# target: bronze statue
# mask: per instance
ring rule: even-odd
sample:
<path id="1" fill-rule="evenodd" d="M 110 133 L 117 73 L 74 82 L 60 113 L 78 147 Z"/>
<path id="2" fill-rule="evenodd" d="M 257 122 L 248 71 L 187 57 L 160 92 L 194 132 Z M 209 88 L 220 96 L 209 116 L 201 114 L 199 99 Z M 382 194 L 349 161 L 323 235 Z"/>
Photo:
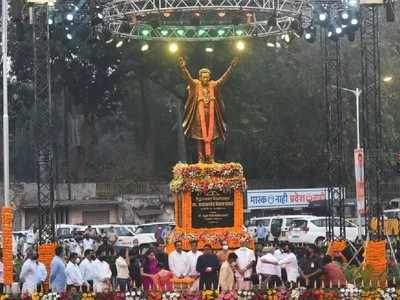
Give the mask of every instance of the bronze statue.
<path id="1" fill-rule="evenodd" d="M 185 105 L 184 110 L 183 128 L 186 136 L 196 140 L 198 158 L 199 162 L 206 163 L 214 163 L 214 139 L 221 138 L 224 142 L 225 138 L 226 126 L 224 116 L 224 105 L 221 94 L 220 89 L 230 76 L 234 68 L 239 62 L 238 57 L 234 58 L 226 72 L 217 80 L 211 80 L 210 76 L 211 74 L 210 70 L 205 68 L 199 70 L 199 79 L 193 79 L 186 65 L 186 61 L 181 57 L 177 60 L 184 77 L 188 83 L 188 96 Z"/>

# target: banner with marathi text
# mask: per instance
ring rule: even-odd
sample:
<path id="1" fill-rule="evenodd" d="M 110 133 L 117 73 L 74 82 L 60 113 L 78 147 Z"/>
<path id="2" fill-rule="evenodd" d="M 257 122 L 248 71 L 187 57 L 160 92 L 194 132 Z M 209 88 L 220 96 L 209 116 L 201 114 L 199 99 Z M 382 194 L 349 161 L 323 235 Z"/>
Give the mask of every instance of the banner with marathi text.
<path id="1" fill-rule="evenodd" d="M 328 199 L 328 188 L 307 188 L 303 189 L 284 189 L 268 190 L 270 189 L 262 190 L 247 190 L 247 209 L 263 209 L 286 208 L 307 207 L 313 202 L 320 201 L 324 201 Z M 336 198 L 339 193 L 341 189 L 336 187 L 332 189 Z"/>

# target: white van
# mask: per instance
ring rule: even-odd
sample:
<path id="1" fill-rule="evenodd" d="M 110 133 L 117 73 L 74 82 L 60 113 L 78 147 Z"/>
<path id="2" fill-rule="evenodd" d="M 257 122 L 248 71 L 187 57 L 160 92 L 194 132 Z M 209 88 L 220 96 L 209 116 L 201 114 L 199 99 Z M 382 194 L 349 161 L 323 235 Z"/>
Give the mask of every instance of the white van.
<path id="1" fill-rule="evenodd" d="M 288 234 L 288 241 L 294 243 L 302 243 L 315 244 L 319 245 L 325 241 L 326 237 L 326 227 L 327 221 L 326 217 L 322 217 L 310 216 L 310 217 L 297 220 L 293 222 Z M 346 220 L 345 221 L 346 239 L 353 242 L 355 241 L 358 235 L 358 229 L 356 225 Z M 334 229 L 334 234 L 337 238 L 340 234 L 340 227 L 339 218 L 335 218 Z"/>
<path id="2" fill-rule="evenodd" d="M 100 236 L 102 231 L 106 233 L 111 226 L 113 226 L 116 232 L 118 239 L 115 245 L 117 247 L 133 247 L 137 245 L 153 243 L 156 241 L 154 237 L 147 236 L 138 234 L 132 233 L 126 225 L 116 224 L 105 224 L 101 225 L 95 225 L 91 226 L 96 230 L 98 235 Z"/>
<path id="3" fill-rule="evenodd" d="M 299 220 L 304 219 L 310 217 L 314 217 L 310 215 L 279 215 L 277 216 L 261 217 L 253 218 L 249 221 L 248 232 L 252 233 L 255 238 L 256 234 L 256 227 L 260 224 L 267 226 L 268 230 L 268 241 L 276 241 L 274 240 L 282 241 L 288 241 L 288 237 L 287 234 L 294 220 Z"/>

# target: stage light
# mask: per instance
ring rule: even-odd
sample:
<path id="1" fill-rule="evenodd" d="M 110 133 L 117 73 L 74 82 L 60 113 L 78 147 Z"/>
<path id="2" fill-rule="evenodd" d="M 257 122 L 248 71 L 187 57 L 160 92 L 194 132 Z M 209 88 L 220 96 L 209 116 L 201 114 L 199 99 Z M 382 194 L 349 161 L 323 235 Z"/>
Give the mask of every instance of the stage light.
<path id="1" fill-rule="evenodd" d="M 342 27 L 336 27 L 335 32 L 338 36 L 339 35 L 342 34 L 343 30 Z"/>
<path id="2" fill-rule="evenodd" d="M 291 39 L 290 40 L 290 35 L 287 33 L 286 33 L 282 35 L 281 39 L 285 41 L 286 43 L 290 43 Z"/>
<path id="3" fill-rule="evenodd" d="M 199 12 L 195 12 L 194 15 L 196 17 L 200 17 L 200 13 Z"/>
<path id="4" fill-rule="evenodd" d="M 210 53 L 211 53 L 215 50 L 211 47 L 209 46 L 205 48 L 205 52 Z"/>
<path id="5" fill-rule="evenodd" d="M 221 12 L 218 12 L 218 16 L 222 18 L 227 14 L 223 11 L 219 11 Z"/>
<path id="6" fill-rule="evenodd" d="M 223 36 L 225 34 L 225 30 L 223 29 L 219 29 L 217 32 L 218 36 Z"/>
<path id="7" fill-rule="evenodd" d="M 53 25 L 54 22 L 53 19 L 49 18 L 48 21 L 48 23 L 49 25 Z"/>
<path id="8" fill-rule="evenodd" d="M 167 29 L 162 29 L 160 32 L 162 36 L 167 36 L 169 32 Z"/>
<path id="9" fill-rule="evenodd" d="M 115 39 L 111 38 L 105 41 L 107 42 L 104 43 L 108 44 L 112 43 L 114 40 Z"/>
<path id="10" fill-rule="evenodd" d="M 66 18 L 68 21 L 72 21 L 74 18 L 73 14 L 72 13 L 68 13 L 66 16 Z"/>
<path id="11" fill-rule="evenodd" d="M 383 80 L 385 83 L 389 82 L 393 80 L 393 77 L 391 76 L 385 76 L 383 79 Z"/>
<path id="12" fill-rule="evenodd" d="M 178 50 L 179 49 L 177 44 L 175 43 L 170 43 L 169 46 L 169 51 L 172 53 L 176 53 Z"/>
<path id="13" fill-rule="evenodd" d="M 171 13 L 169 12 L 165 12 L 164 11 L 163 16 L 167 18 L 171 16 Z"/>
<path id="14" fill-rule="evenodd" d="M 184 36 L 185 32 L 183 29 L 179 29 L 176 31 L 179 36 Z"/>
<path id="15" fill-rule="evenodd" d="M 245 48 L 245 43 L 242 41 L 237 41 L 236 44 L 236 49 L 240 51 L 243 51 Z"/>
<path id="16" fill-rule="evenodd" d="M 275 44 L 271 42 L 267 42 L 267 47 L 274 48 L 275 46 Z"/>
<path id="17" fill-rule="evenodd" d="M 321 23 L 325 23 L 327 21 L 328 17 L 328 14 L 325 10 L 324 12 L 320 12 L 318 18 Z"/>
<path id="18" fill-rule="evenodd" d="M 240 36 L 244 34 L 244 30 L 239 29 L 237 30 L 236 31 L 236 35 Z"/>
<path id="19" fill-rule="evenodd" d="M 143 52 L 148 51 L 150 47 L 148 43 L 143 43 L 141 46 L 140 50 Z"/>
<path id="20" fill-rule="evenodd" d="M 142 29 L 141 33 L 143 36 L 147 36 L 152 32 L 148 29 Z"/>
<path id="21" fill-rule="evenodd" d="M 280 49 L 282 47 L 280 43 L 278 42 L 275 43 L 276 48 Z"/>
<path id="22" fill-rule="evenodd" d="M 359 22 L 357 18 L 353 17 L 350 22 L 352 26 L 353 25 L 354 26 L 358 25 Z"/>
<path id="23" fill-rule="evenodd" d="M 316 30 L 314 26 L 308 26 L 304 31 L 304 37 L 307 42 L 313 43 L 315 41 L 316 37 Z"/>
<path id="24" fill-rule="evenodd" d="M 347 11 L 343 11 L 340 16 L 343 21 L 347 21 L 349 18 L 349 13 Z"/>
<path id="25" fill-rule="evenodd" d="M 344 29 L 348 27 L 348 25 L 344 24 L 341 25 L 342 29 Z"/>
<path id="26" fill-rule="evenodd" d="M 97 16 L 99 19 L 103 19 L 105 17 L 100 13 L 98 13 Z"/>
<path id="27" fill-rule="evenodd" d="M 68 40 L 72 40 L 73 37 L 71 33 L 68 33 L 67 32 L 66 37 Z"/>
<path id="28" fill-rule="evenodd" d="M 201 36 L 205 34 L 206 32 L 206 30 L 204 29 L 199 29 L 197 33 L 198 33 L 198 36 Z"/>
<path id="29" fill-rule="evenodd" d="M 122 47 L 124 42 L 122 41 L 124 40 L 121 40 L 117 42 L 116 47 L 117 48 L 118 48 Z"/>

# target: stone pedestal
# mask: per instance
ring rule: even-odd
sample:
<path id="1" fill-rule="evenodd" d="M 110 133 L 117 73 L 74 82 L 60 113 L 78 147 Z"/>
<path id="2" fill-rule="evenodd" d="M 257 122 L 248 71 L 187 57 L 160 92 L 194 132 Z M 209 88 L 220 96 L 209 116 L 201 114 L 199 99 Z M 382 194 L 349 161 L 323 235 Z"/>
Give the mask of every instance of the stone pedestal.
<path id="1" fill-rule="evenodd" d="M 174 242 L 178 240 L 182 241 L 185 250 L 190 250 L 190 241 L 194 240 L 198 241 L 199 248 L 203 248 L 205 244 L 210 244 L 213 249 L 221 249 L 221 241 L 227 240 L 230 248 L 239 248 L 240 240 L 246 239 L 253 245 L 252 237 L 246 231 L 244 227 L 243 212 L 243 207 L 244 199 L 243 194 L 246 188 L 246 182 L 243 173 L 243 169 L 241 165 L 237 163 L 231 163 L 221 164 L 217 163 L 211 164 L 183 164 L 179 163 L 174 167 L 172 180 L 170 186 L 175 202 L 175 215 L 176 229 L 172 231 L 167 240 L 167 250 L 171 252 L 174 248 Z"/>

